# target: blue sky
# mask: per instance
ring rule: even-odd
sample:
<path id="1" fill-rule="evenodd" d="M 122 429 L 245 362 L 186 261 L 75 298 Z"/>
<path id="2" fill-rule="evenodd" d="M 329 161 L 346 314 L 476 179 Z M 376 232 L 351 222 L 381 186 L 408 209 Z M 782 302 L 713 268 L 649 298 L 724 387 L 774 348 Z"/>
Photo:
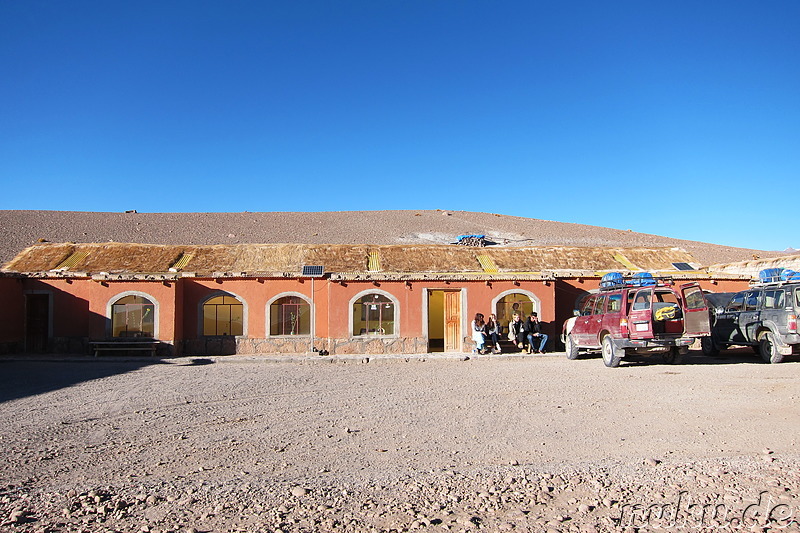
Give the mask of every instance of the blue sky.
<path id="1" fill-rule="evenodd" d="M 310 211 L 432 209 L 480 211 L 617 228 L 728 245 L 777 250 L 798 248 L 796 196 L 800 159 L 800 1 L 479 1 L 475 0 L 251 1 L 4 1 L 0 2 L 0 209 L 167 212 L 214 211 Z"/>

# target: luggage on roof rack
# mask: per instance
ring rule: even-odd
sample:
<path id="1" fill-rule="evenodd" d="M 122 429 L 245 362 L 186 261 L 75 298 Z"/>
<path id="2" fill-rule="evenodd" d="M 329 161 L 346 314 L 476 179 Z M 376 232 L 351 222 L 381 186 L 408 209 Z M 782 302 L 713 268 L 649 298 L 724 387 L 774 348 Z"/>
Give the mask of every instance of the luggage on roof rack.
<path id="1" fill-rule="evenodd" d="M 646 287 L 670 285 L 673 284 L 671 278 L 655 277 L 649 272 L 640 272 L 635 274 L 631 277 L 625 278 L 620 272 L 609 272 L 602 276 L 599 286 L 600 290 L 610 290 L 620 288 L 626 288 Z"/>
<path id="2" fill-rule="evenodd" d="M 600 282 L 600 289 L 609 289 L 621 287 L 625 284 L 624 278 L 622 274 L 618 272 L 610 272 L 603 275 Z"/>
<path id="3" fill-rule="evenodd" d="M 786 282 L 800 282 L 800 273 L 793 270 L 780 267 L 762 269 L 758 275 L 758 280 L 753 281 L 752 284 L 757 285 Z"/>
<path id="4" fill-rule="evenodd" d="M 784 268 L 768 268 L 759 271 L 759 277 L 758 281 L 763 284 L 770 283 L 774 283 L 784 281 L 783 276 Z"/>
<path id="5" fill-rule="evenodd" d="M 800 272 L 795 271 L 790 269 L 784 269 L 782 273 L 781 272 L 781 277 L 783 281 L 800 281 Z"/>
<path id="6" fill-rule="evenodd" d="M 640 287 L 656 285 L 656 281 L 652 274 L 648 272 L 640 272 L 635 274 L 634 274 L 631 280 L 631 285 Z"/>

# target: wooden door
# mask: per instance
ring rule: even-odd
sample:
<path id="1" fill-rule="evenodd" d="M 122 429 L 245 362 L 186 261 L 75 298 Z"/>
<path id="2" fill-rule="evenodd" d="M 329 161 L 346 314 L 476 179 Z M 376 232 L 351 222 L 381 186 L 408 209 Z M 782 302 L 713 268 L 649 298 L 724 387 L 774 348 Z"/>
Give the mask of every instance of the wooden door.
<path id="1" fill-rule="evenodd" d="M 461 295 L 460 291 L 446 291 L 444 295 L 445 331 L 444 348 L 445 352 L 456 352 L 461 351 Z"/>
<path id="2" fill-rule="evenodd" d="M 26 294 L 26 324 L 25 322 L 26 343 L 25 347 L 27 352 L 34 353 L 41 353 L 46 351 L 48 347 L 49 331 L 49 294 Z"/>

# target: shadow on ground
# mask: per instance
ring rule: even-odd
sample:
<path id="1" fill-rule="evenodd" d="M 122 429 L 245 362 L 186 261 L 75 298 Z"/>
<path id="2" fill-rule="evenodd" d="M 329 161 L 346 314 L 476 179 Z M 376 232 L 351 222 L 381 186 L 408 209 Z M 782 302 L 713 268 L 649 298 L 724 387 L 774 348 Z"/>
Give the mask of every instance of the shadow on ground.
<path id="1" fill-rule="evenodd" d="M 61 389 L 80 383 L 125 373 L 156 364 L 164 364 L 160 359 L 134 360 L 95 359 L 79 360 L 44 360 L 28 361 L 20 359 L 0 359 L 0 403 Z"/>

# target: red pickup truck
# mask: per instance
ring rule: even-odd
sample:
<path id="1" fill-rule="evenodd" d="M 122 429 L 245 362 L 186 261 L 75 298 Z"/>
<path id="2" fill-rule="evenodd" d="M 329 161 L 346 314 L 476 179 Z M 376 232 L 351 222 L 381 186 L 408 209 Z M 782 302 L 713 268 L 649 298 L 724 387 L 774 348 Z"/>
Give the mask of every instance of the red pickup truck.
<path id="1" fill-rule="evenodd" d="M 702 290 L 697 283 L 688 283 L 675 287 L 671 280 L 654 277 L 647 273 L 638 274 L 631 278 L 624 278 L 620 273 L 610 273 L 602 277 L 600 289 L 589 293 L 579 300 L 573 317 L 566 321 L 563 327 L 562 335 L 568 359 L 576 359 L 581 351 L 601 351 L 606 367 L 617 367 L 624 356 L 635 354 L 647 355 L 661 354 L 667 363 L 678 363 L 696 338 L 710 335 L 710 328 L 708 306 Z"/>

